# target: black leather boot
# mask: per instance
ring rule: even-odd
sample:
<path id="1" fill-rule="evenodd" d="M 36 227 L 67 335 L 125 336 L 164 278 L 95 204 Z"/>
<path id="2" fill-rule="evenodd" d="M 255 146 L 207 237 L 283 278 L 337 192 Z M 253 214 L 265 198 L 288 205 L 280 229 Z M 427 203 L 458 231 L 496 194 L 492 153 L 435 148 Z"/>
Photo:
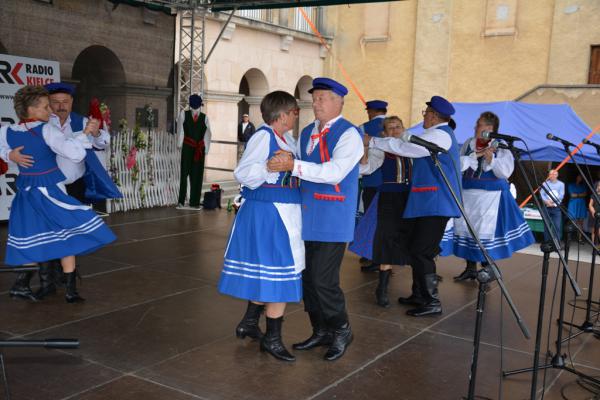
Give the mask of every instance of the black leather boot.
<path id="1" fill-rule="evenodd" d="M 66 278 L 66 289 L 65 298 L 66 302 L 70 303 L 83 302 L 86 300 L 80 296 L 77 291 L 76 284 L 77 275 L 76 270 L 72 272 L 64 274 Z"/>
<path id="2" fill-rule="evenodd" d="M 392 270 L 379 270 L 379 282 L 375 292 L 376 297 L 376 301 L 378 305 L 385 308 L 389 308 L 390 306 L 388 295 L 388 285 Z"/>
<path id="3" fill-rule="evenodd" d="M 472 261 L 467 260 L 466 267 L 466 269 L 459 275 L 454 277 L 454 280 L 458 282 L 461 281 L 469 280 L 473 280 L 477 278 L 477 263 Z"/>
<path id="4" fill-rule="evenodd" d="M 40 300 L 49 295 L 56 293 L 56 286 L 54 280 L 54 271 L 51 264 L 51 260 L 50 262 L 44 262 L 39 264 L 39 269 L 40 287 L 35 294 L 36 298 Z"/>
<path id="5" fill-rule="evenodd" d="M 11 288 L 9 292 L 10 297 L 14 297 L 21 298 L 33 301 L 37 301 L 37 299 L 32 291 L 30 287 L 30 281 L 34 274 L 34 271 L 28 271 L 26 272 L 22 272 L 18 274 L 15 282 Z"/>
<path id="6" fill-rule="evenodd" d="M 243 318 L 240 322 L 236 328 L 236 336 L 241 339 L 245 338 L 247 336 L 254 339 L 260 339 L 264 336 L 259 326 L 259 320 L 260 316 L 264 309 L 264 305 L 261 305 L 248 301 L 247 310 Z"/>
<path id="7" fill-rule="evenodd" d="M 424 290 L 422 290 L 423 295 L 427 301 L 421 306 L 407 311 L 407 315 L 418 317 L 430 315 L 442 314 L 442 308 L 437 286 L 438 284 L 436 274 L 426 274 L 423 279 L 424 280 L 423 284 Z"/>
<path id="8" fill-rule="evenodd" d="M 345 324 L 335 329 L 333 333 L 333 341 L 325 355 L 324 359 L 328 361 L 333 361 L 338 359 L 342 357 L 348 347 L 351 343 L 353 339 L 353 335 L 350 326 L 347 321 Z"/>
<path id="9" fill-rule="evenodd" d="M 309 313 L 309 316 L 313 330 L 312 334 L 309 338 L 304 341 L 299 343 L 293 344 L 293 349 L 298 350 L 309 350 L 316 347 L 321 346 L 329 346 L 332 342 L 333 338 L 332 334 L 326 327 L 324 323 L 319 316 L 315 313 Z"/>
<path id="10" fill-rule="evenodd" d="M 56 260 L 49 261 L 52 266 L 53 272 L 54 282 L 57 287 L 66 287 L 66 277 L 63 271 L 62 266 L 60 262 L 60 259 L 56 259 Z"/>
<path id="11" fill-rule="evenodd" d="M 419 282 L 418 277 L 415 272 L 414 268 L 412 268 L 412 294 L 408 297 L 399 297 L 398 300 L 399 303 L 405 305 L 420 306 L 424 304 L 425 300 L 421 294 L 421 286 Z"/>
<path id="12" fill-rule="evenodd" d="M 288 352 L 283 343 L 281 337 L 281 326 L 283 321 L 283 317 L 273 318 L 266 317 L 267 330 L 260 342 L 260 351 L 267 352 L 277 359 L 284 361 L 295 361 L 296 357 Z"/>

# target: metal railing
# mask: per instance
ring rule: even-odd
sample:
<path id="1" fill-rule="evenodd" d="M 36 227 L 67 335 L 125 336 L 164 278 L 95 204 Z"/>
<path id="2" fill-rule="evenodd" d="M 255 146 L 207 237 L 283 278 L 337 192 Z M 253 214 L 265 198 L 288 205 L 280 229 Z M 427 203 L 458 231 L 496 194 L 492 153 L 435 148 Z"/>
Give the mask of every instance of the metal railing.
<path id="1" fill-rule="evenodd" d="M 253 9 L 249 10 L 239 10 L 235 13 L 240 17 L 271 23 L 272 21 L 272 10 L 268 9 Z"/>

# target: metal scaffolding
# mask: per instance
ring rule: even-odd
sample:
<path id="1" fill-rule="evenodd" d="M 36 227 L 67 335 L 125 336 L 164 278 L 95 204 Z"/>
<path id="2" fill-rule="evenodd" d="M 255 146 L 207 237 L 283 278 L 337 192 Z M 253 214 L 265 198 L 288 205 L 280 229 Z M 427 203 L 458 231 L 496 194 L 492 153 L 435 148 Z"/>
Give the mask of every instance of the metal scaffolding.
<path id="1" fill-rule="evenodd" d="M 205 36 L 205 27 L 207 8 L 200 8 L 183 9 L 178 12 L 179 38 L 179 44 L 176 94 L 174 97 L 174 109 L 177 115 L 184 109 L 189 96 L 194 93 L 198 93 L 202 96 L 204 92 Z"/>

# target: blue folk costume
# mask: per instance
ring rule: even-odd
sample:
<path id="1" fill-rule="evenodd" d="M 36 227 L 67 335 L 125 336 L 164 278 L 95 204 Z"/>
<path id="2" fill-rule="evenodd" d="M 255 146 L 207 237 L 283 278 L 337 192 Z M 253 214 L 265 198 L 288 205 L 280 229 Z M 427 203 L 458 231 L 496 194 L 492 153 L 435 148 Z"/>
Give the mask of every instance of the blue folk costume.
<path id="1" fill-rule="evenodd" d="M 96 155 L 94 149 L 86 149 L 85 163 L 86 169 L 85 173 L 83 177 L 85 184 L 85 197 L 90 201 L 98 201 L 123 197 L 119 190 Z M 84 117 L 74 112 L 70 112 L 70 124 L 72 132 L 82 132 L 84 128 Z"/>
<path id="2" fill-rule="evenodd" d="M 567 185 L 567 191 L 570 197 L 568 204 L 568 211 L 570 215 L 573 219 L 585 219 L 588 213 L 588 209 L 586 203 L 587 187 L 583 184 L 572 183 Z"/>
<path id="3" fill-rule="evenodd" d="M 235 297 L 262 302 L 299 302 L 302 298 L 302 286 L 301 273 L 304 268 L 304 244 L 301 238 L 301 220 L 299 180 L 288 172 L 270 173 L 276 175 L 276 179 L 268 179 L 255 189 L 244 186 L 242 192 L 244 200 L 236 216 L 225 254 L 224 264 L 218 288 L 220 292 Z M 274 131 L 270 126 L 264 125 L 251 137 L 246 151 L 251 150 L 267 134 L 269 138 L 268 158 L 259 161 L 266 163 L 283 145 L 287 151 L 294 151 L 294 146 L 289 146 L 284 138 L 280 144 Z M 240 165 L 245 161 L 243 156 Z"/>
<path id="4" fill-rule="evenodd" d="M 372 260 L 376 263 L 383 264 L 402 265 L 408 263 L 408 252 L 405 247 L 408 241 L 407 235 L 410 229 L 410 223 L 402 217 L 409 194 L 412 169 L 412 159 L 385 152 L 382 166 L 377 170 L 381 171 L 382 183 L 378 188 L 378 192 L 371 205 L 356 226 L 354 242 L 349 245 L 349 250 L 361 256 Z"/>
<path id="5" fill-rule="evenodd" d="M 5 264 L 14 266 L 57 259 L 67 256 L 88 254 L 115 240 L 115 236 L 94 211 L 66 194 L 61 183 L 65 179 L 56 162 L 56 153 L 72 158 L 75 163 L 81 161 L 85 154 L 84 146 L 73 139 L 65 139 L 62 133 L 48 124 L 40 122 L 28 122 L 3 129 L 8 147 L 13 148 L 24 146 L 22 153 L 32 156 L 35 161 L 33 166 L 28 168 L 19 167 L 19 174 L 16 181 L 17 192 L 11 206 Z M 71 150 L 67 155 L 66 148 Z"/>
<path id="6" fill-rule="evenodd" d="M 494 260 L 508 258 L 515 252 L 535 242 L 531 231 L 510 191 L 509 182 L 504 178 L 497 177 L 491 167 L 485 167 L 484 157 L 480 157 L 471 161 L 472 165 L 464 169 L 462 181 L 464 207 L 468 217 L 486 250 Z M 485 262 L 483 254 L 470 234 L 463 218 L 454 219 L 453 235 L 446 231 L 443 255 L 447 255 L 450 247 L 455 256 L 474 262 Z M 472 157 L 475 140 L 471 140 L 463 145 L 461 152 L 465 157 Z M 515 163 L 507 150 L 498 150 L 494 157 L 506 157 L 506 161 Z M 510 165 L 510 173 L 514 166 Z"/>
<path id="7" fill-rule="evenodd" d="M 384 117 L 376 117 L 365 123 L 361 127 L 361 131 L 373 137 L 381 137 L 381 133 L 384 129 L 383 125 Z M 377 189 L 383 182 L 381 167 L 369 174 L 361 177 L 361 186 L 364 188 L 373 188 Z M 366 212 L 368 207 L 366 207 L 364 212 Z"/>

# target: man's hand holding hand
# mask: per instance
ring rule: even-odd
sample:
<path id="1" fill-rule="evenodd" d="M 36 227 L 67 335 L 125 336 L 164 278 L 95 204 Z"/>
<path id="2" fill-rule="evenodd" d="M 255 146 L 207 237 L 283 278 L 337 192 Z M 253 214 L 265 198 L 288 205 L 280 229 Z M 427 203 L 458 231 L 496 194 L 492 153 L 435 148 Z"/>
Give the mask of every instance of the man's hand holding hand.
<path id="1" fill-rule="evenodd" d="M 98 137 L 100 134 L 99 129 L 100 125 L 100 121 L 98 119 L 90 118 L 87 123 L 85 128 L 83 132 L 86 134 L 90 134 L 95 137 Z"/>
<path id="2" fill-rule="evenodd" d="M 291 153 L 282 150 L 278 150 L 272 158 L 268 161 L 267 165 L 267 169 L 272 172 L 291 171 L 294 167 L 294 159 Z"/>
<path id="3" fill-rule="evenodd" d="M 34 163 L 34 161 L 33 157 L 29 155 L 21 154 L 21 150 L 25 147 L 24 146 L 20 146 L 10 151 L 9 155 L 9 159 L 15 163 L 22 167 L 27 168 L 31 167 Z"/>

